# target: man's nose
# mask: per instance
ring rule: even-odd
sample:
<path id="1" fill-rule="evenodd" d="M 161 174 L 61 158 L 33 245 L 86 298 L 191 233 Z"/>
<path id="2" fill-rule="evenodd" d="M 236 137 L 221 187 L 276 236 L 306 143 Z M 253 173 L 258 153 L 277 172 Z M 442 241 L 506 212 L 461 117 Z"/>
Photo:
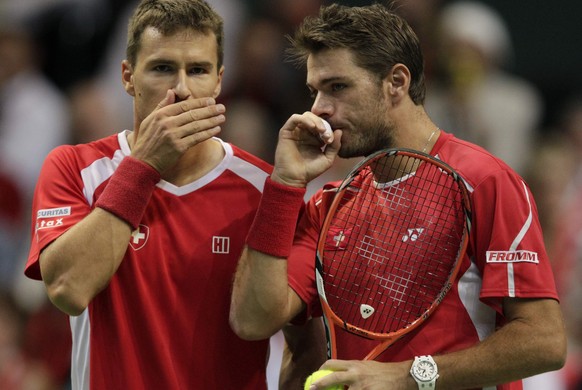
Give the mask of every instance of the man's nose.
<path id="1" fill-rule="evenodd" d="M 187 100 L 191 95 L 191 91 L 188 84 L 188 77 L 185 71 L 181 69 L 178 73 L 175 87 L 174 88 L 175 93 L 178 100 Z"/>

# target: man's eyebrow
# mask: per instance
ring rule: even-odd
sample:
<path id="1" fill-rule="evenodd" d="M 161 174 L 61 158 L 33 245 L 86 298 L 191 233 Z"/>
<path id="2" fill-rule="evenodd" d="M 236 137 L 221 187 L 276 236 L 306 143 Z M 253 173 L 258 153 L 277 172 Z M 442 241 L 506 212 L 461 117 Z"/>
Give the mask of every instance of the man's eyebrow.
<path id="1" fill-rule="evenodd" d="M 157 57 L 159 58 L 153 58 L 147 62 L 150 64 L 156 65 L 160 64 L 163 64 L 176 65 L 177 61 L 167 58 L 161 57 Z M 186 64 L 190 67 L 200 67 L 204 68 L 213 69 L 214 67 L 214 63 L 210 61 L 193 61 Z"/>
<path id="2" fill-rule="evenodd" d="M 164 64 L 168 64 L 172 65 L 176 63 L 177 62 L 170 59 L 162 57 L 157 57 L 155 58 L 151 58 L 146 61 L 147 64 L 153 65 Z"/>
<path id="3" fill-rule="evenodd" d="M 193 66 L 207 68 L 214 68 L 214 63 L 209 61 L 193 61 L 188 63 L 189 66 Z"/>
<path id="4" fill-rule="evenodd" d="M 341 81 L 345 80 L 344 79 L 344 78 L 338 76 L 335 76 L 331 77 L 325 78 L 317 82 L 319 83 L 316 83 L 322 86 L 325 86 L 334 82 Z M 313 87 L 313 85 L 308 82 L 307 81 L 306 86 L 311 89 L 317 89 Z"/>

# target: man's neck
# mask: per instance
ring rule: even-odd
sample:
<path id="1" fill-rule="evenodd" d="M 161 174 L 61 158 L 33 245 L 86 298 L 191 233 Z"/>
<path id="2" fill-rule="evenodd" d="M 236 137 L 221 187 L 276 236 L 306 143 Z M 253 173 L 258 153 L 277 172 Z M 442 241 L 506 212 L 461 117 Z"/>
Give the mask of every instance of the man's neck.
<path id="1" fill-rule="evenodd" d="M 201 178 L 214 169 L 224 159 L 225 153 L 224 149 L 218 141 L 210 139 L 189 149 L 178 161 L 174 166 L 162 173 L 162 179 L 177 186 L 183 186 Z"/>

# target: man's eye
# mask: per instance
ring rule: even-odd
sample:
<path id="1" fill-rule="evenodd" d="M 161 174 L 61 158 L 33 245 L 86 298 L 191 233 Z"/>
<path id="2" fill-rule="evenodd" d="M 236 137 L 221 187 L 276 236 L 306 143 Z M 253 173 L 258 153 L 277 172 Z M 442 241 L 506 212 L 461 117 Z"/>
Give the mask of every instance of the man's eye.
<path id="1" fill-rule="evenodd" d="M 344 84 L 333 84 L 332 87 L 332 91 L 336 92 L 339 91 L 340 91 L 346 88 L 346 85 Z"/>
<path id="2" fill-rule="evenodd" d="M 201 67 L 194 67 L 196 68 L 192 68 L 190 71 L 191 74 L 199 75 L 200 74 L 204 74 L 206 73 L 206 69 Z"/>
<path id="3" fill-rule="evenodd" d="M 169 72 L 171 69 L 171 67 L 167 65 L 158 65 L 154 67 L 154 70 L 158 72 Z"/>

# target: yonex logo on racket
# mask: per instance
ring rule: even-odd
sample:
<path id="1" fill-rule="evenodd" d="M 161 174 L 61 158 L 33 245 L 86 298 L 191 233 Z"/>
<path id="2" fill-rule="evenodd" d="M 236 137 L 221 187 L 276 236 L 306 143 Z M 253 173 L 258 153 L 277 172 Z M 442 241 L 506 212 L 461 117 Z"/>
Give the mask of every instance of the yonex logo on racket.
<path id="1" fill-rule="evenodd" d="M 372 306 L 365 304 L 361 304 L 360 307 L 360 312 L 361 316 L 365 319 L 369 318 L 375 311 L 375 310 Z"/>
<path id="2" fill-rule="evenodd" d="M 425 228 L 414 228 L 412 229 L 408 229 L 408 233 L 402 237 L 402 241 L 405 242 L 409 240 L 413 242 L 417 240 L 423 232 Z"/>

